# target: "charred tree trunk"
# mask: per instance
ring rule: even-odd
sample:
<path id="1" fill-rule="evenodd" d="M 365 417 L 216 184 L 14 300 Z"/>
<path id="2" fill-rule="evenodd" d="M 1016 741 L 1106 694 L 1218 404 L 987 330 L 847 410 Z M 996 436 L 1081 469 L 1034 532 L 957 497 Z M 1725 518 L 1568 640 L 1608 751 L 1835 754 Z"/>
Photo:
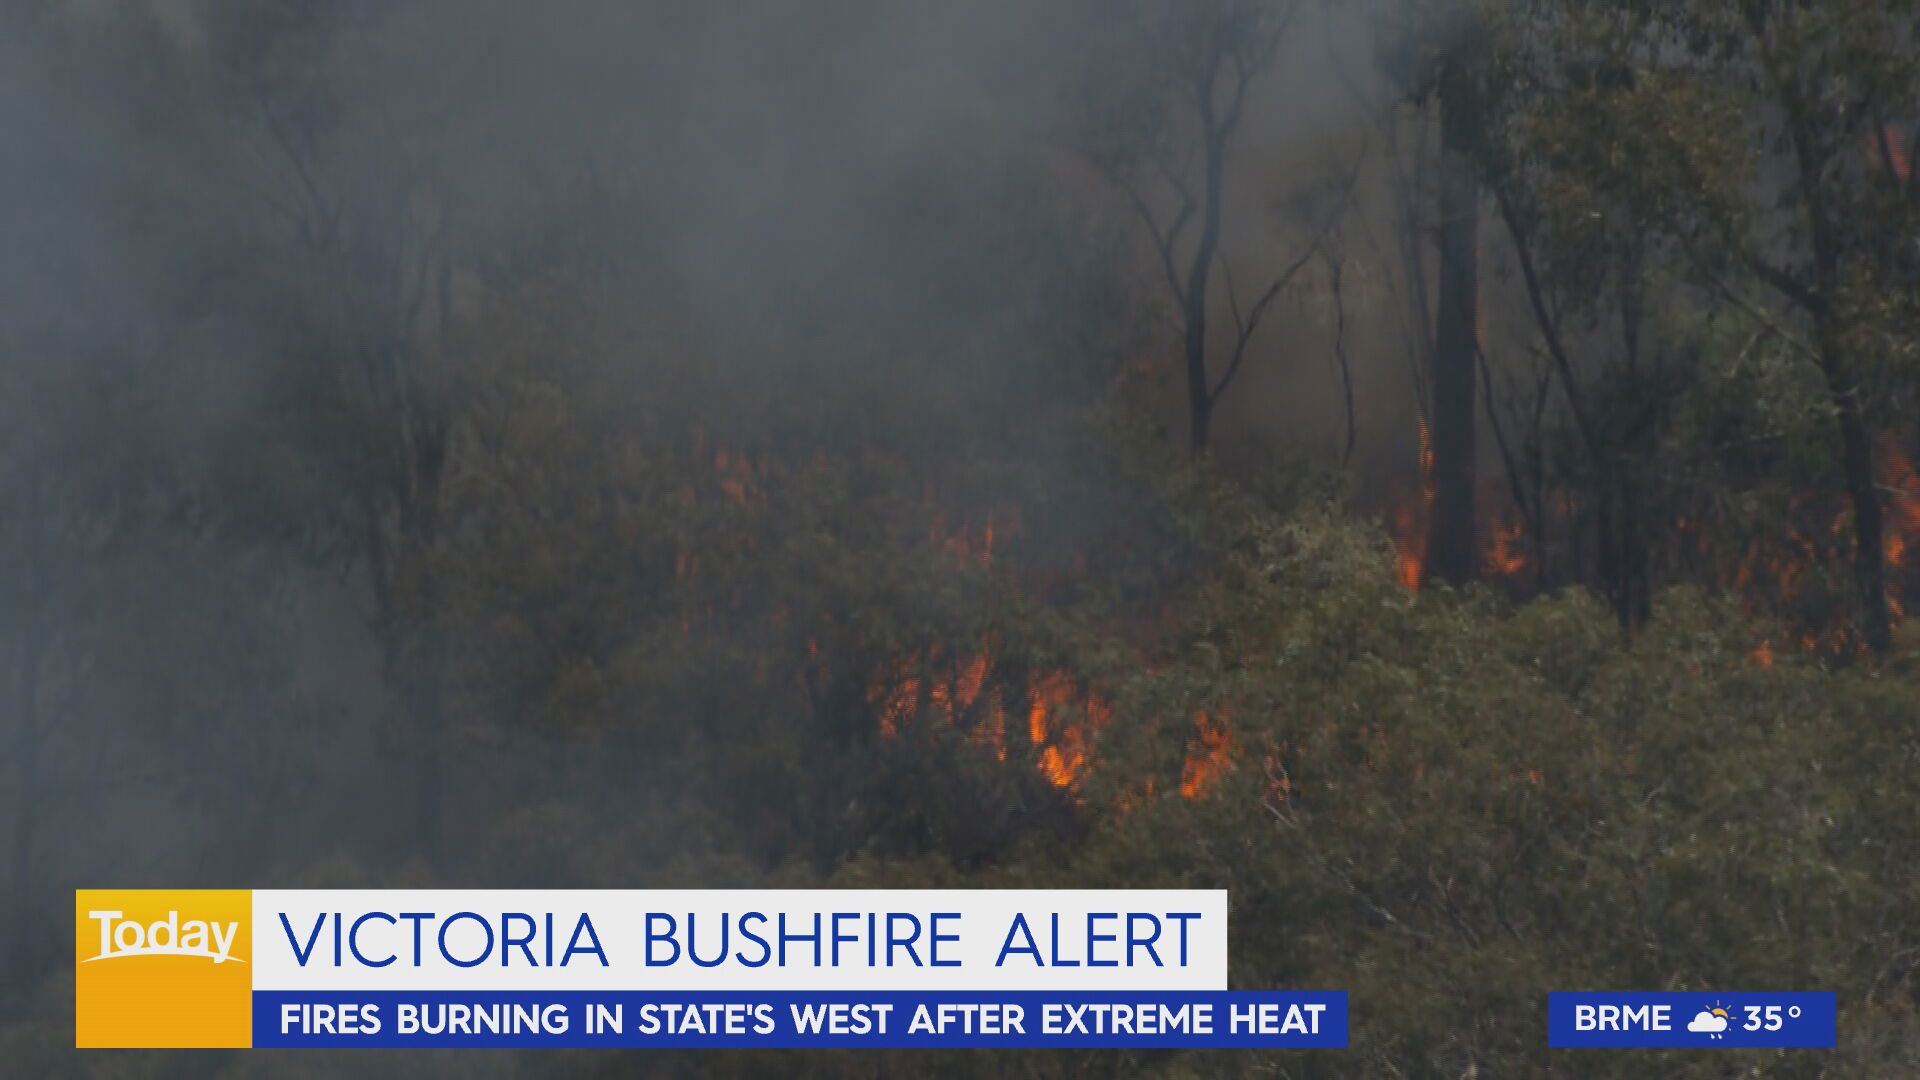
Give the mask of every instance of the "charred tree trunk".
<path id="1" fill-rule="evenodd" d="M 1432 455 L 1433 499 L 1428 523 L 1427 568 L 1430 574 L 1455 585 L 1469 580 L 1474 574 L 1475 552 L 1477 297 L 1477 237 L 1479 190 L 1474 168 L 1463 144 L 1462 121 L 1443 105 L 1440 208 L 1438 306 L 1430 375 L 1432 414 L 1430 421 Z"/>
<path id="2" fill-rule="evenodd" d="M 1187 332 L 1186 359 L 1189 411 L 1189 451 L 1196 456 L 1204 454 L 1209 447 L 1212 409 L 1213 403 L 1207 392 L 1204 346 L 1194 340 L 1204 334 L 1203 316 L 1202 321 L 1191 324 Z"/>
<path id="3" fill-rule="evenodd" d="M 1791 130 L 1804 184 L 1817 293 L 1801 304 L 1811 312 L 1818 334 L 1819 364 L 1832 402 L 1841 443 L 1843 474 L 1854 517 L 1854 574 L 1859 596 L 1861 637 L 1875 653 L 1884 653 L 1891 645 L 1891 618 L 1886 591 L 1882 505 L 1875 481 L 1874 453 L 1857 373 L 1842 339 L 1841 315 L 1835 310 L 1841 282 L 1839 243 L 1828 215 L 1820 171 L 1803 125 L 1796 123 Z"/>
<path id="4" fill-rule="evenodd" d="M 1829 203 L 1827 181 L 1831 150 L 1816 136 L 1816 108 L 1765 51 L 1768 31 L 1758 8 L 1748 8 L 1747 17 L 1762 47 L 1769 75 L 1779 93 L 1798 176 L 1810 249 L 1813 290 L 1808 291 L 1803 281 L 1774 269 L 1765 276 L 1811 317 L 1817 333 L 1818 363 L 1835 408 L 1844 476 L 1854 516 L 1854 574 L 1859 595 L 1861 637 L 1874 652 L 1883 654 L 1891 645 L 1891 618 L 1886 590 L 1883 514 L 1875 482 L 1874 453 L 1862 399 L 1859 373 L 1843 341 L 1841 319 L 1842 244 Z"/>
<path id="5" fill-rule="evenodd" d="M 1640 496 L 1634 478 L 1636 473 L 1617 459 L 1603 470 L 1610 475 L 1604 476 L 1597 535 L 1600 579 L 1621 628 L 1630 633 L 1644 625 L 1651 615 L 1650 562 Z"/>
<path id="6" fill-rule="evenodd" d="M 1891 616 L 1887 598 L 1882 508 L 1874 477 L 1873 452 L 1857 386 L 1838 380 L 1830 370 L 1828 378 L 1842 442 L 1842 463 L 1854 517 L 1854 572 L 1861 604 L 1861 635 L 1869 647 L 1877 653 L 1885 652 L 1892 642 Z"/>

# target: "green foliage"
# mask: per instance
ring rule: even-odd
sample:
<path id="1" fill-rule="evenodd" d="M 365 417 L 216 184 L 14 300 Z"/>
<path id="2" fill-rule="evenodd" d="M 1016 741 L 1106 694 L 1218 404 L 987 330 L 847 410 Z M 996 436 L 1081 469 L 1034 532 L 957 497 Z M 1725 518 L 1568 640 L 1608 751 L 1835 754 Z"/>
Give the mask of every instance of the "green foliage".
<path id="1" fill-rule="evenodd" d="M 1849 1075 L 1903 1076 L 1914 1062 L 1889 1036 L 1911 1028 L 1916 843 L 1914 796 L 1902 779 L 1920 750 L 1910 723 L 1920 707 L 1915 686 L 1787 658 L 1763 667 L 1747 654 L 1758 631 L 1725 605 L 1693 593 L 1665 596 L 1654 624 L 1627 646 L 1604 611 L 1582 594 L 1540 599 L 1510 613 L 1473 594 L 1396 602 L 1384 561 L 1342 526 L 1278 522 L 1263 537 L 1257 575 L 1234 578 L 1240 615 L 1221 613 L 1214 641 L 1233 642 L 1234 669 L 1250 671 L 1233 718 L 1242 764 L 1204 799 L 1152 799 L 1097 832 L 1076 861 L 1040 878 L 1051 883 L 1219 886 L 1233 892 L 1235 985 L 1343 986 L 1355 993 L 1355 1051 L 1314 1062 L 1314 1075 L 1534 1075 L 1553 1065 L 1588 1075 L 1719 1075 L 1719 1064 L 1693 1055 L 1566 1055 L 1547 1052 L 1541 1032 L 1547 990 L 1577 987 L 1712 988 L 1818 986 L 1841 993 L 1843 1058 Z M 1826 1075 L 1833 1066 L 1824 1054 L 1777 1056 L 1777 1075 Z M 1210 649 L 1192 663 L 1217 666 Z"/>

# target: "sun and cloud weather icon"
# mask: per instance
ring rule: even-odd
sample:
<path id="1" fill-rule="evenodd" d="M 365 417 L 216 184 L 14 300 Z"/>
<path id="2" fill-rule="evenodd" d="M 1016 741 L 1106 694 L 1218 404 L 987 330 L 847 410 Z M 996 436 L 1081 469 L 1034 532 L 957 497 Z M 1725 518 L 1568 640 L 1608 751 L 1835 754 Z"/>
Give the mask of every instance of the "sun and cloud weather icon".
<path id="1" fill-rule="evenodd" d="M 1716 1002 L 1713 1006 L 1696 1013 L 1687 1026 L 1687 1032 L 1706 1034 L 1713 1040 L 1722 1040 L 1729 1026 L 1729 1014 L 1725 1007 Z"/>

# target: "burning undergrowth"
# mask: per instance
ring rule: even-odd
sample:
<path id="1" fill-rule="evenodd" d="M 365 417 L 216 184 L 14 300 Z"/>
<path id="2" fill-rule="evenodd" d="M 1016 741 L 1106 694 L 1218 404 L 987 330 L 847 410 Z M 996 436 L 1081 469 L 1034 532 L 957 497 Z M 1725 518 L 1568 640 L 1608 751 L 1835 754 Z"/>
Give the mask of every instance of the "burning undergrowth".
<path id="1" fill-rule="evenodd" d="M 1640 521 L 1635 539 L 1651 589 L 1663 582 L 1694 582 L 1737 598 L 1748 613 L 1777 628 L 1753 653 L 1756 660 L 1769 664 L 1780 648 L 1791 648 L 1833 660 L 1857 659 L 1868 651 L 1855 619 L 1858 596 L 1853 509 L 1844 492 L 1810 483 L 1800 487 L 1648 486 L 1666 497 L 1664 516 Z M 1476 536 L 1480 556 L 1476 578 L 1520 600 L 1571 584 L 1606 591 L 1606 539 L 1597 534 L 1611 525 L 1594 493 L 1569 484 L 1543 486 L 1534 514 L 1523 512 L 1498 479 L 1482 482 Z M 1882 506 L 1886 604 L 1896 630 L 1920 598 L 1920 574 L 1913 563 L 1920 544 L 1920 478 L 1903 437 L 1888 431 L 1874 443 L 1877 485 Z M 1391 499 L 1384 523 L 1394 543 L 1397 578 L 1411 594 L 1425 585 L 1432 461 L 1423 423 L 1418 425 L 1417 485 L 1403 483 Z"/>
<path id="2" fill-rule="evenodd" d="M 463 700 L 509 704 L 508 722 L 612 747 L 640 743 L 665 760 L 697 757 L 723 742 L 757 744 L 759 761 L 736 777 L 742 814 L 787 814 L 801 850 L 859 835 L 878 849 L 907 854 L 933 843 L 986 857 L 1041 816 L 1061 821 L 1158 796 L 1201 797 L 1246 754 L 1234 730 L 1241 705 L 1191 678 L 1191 664 L 1221 647 L 1194 606 L 1212 594 L 1241 541 L 1194 526 L 1180 504 L 1226 497 L 1178 457 L 1083 423 L 1062 444 L 1077 447 L 1046 473 L 990 465 L 935 471 L 899 452 L 728 438 L 691 424 L 664 455 L 656 441 L 618 433 L 547 460 L 516 457 L 517 429 L 530 424 L 550 440 L 553 418 L 512 407 L 488 439 L 503 456 L 536 471 L 573 468 L 585 453 L 605 483 L 596 494 L 507 508 L 477 475 L 450 491 L 457 542 L 438 566 L 444 588 L 472 607 L 456 654 Z M 939 822 L 888 819 L 889 808 L 912 801 L 951 809 Z M 899 785 L 954 787 L 949 799 L 908 798 Z M 508 595 L 554 598 L 504 615 Z M 570 537 L 571 556 L 525 546 Z"/>

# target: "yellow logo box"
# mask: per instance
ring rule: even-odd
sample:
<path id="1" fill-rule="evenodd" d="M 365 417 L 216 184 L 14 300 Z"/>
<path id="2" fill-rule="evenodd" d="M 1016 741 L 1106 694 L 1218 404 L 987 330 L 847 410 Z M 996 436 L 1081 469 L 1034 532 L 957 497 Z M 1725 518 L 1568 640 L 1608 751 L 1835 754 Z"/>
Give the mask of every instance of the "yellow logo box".
<path id="1" fill-rule="evenodd" d="M 251 892 L 247 890 L 155 890 L 77 890 L 75 904 L 76 1018 L 76 1048 L 243 1048 L 251 1044 Z"/>

